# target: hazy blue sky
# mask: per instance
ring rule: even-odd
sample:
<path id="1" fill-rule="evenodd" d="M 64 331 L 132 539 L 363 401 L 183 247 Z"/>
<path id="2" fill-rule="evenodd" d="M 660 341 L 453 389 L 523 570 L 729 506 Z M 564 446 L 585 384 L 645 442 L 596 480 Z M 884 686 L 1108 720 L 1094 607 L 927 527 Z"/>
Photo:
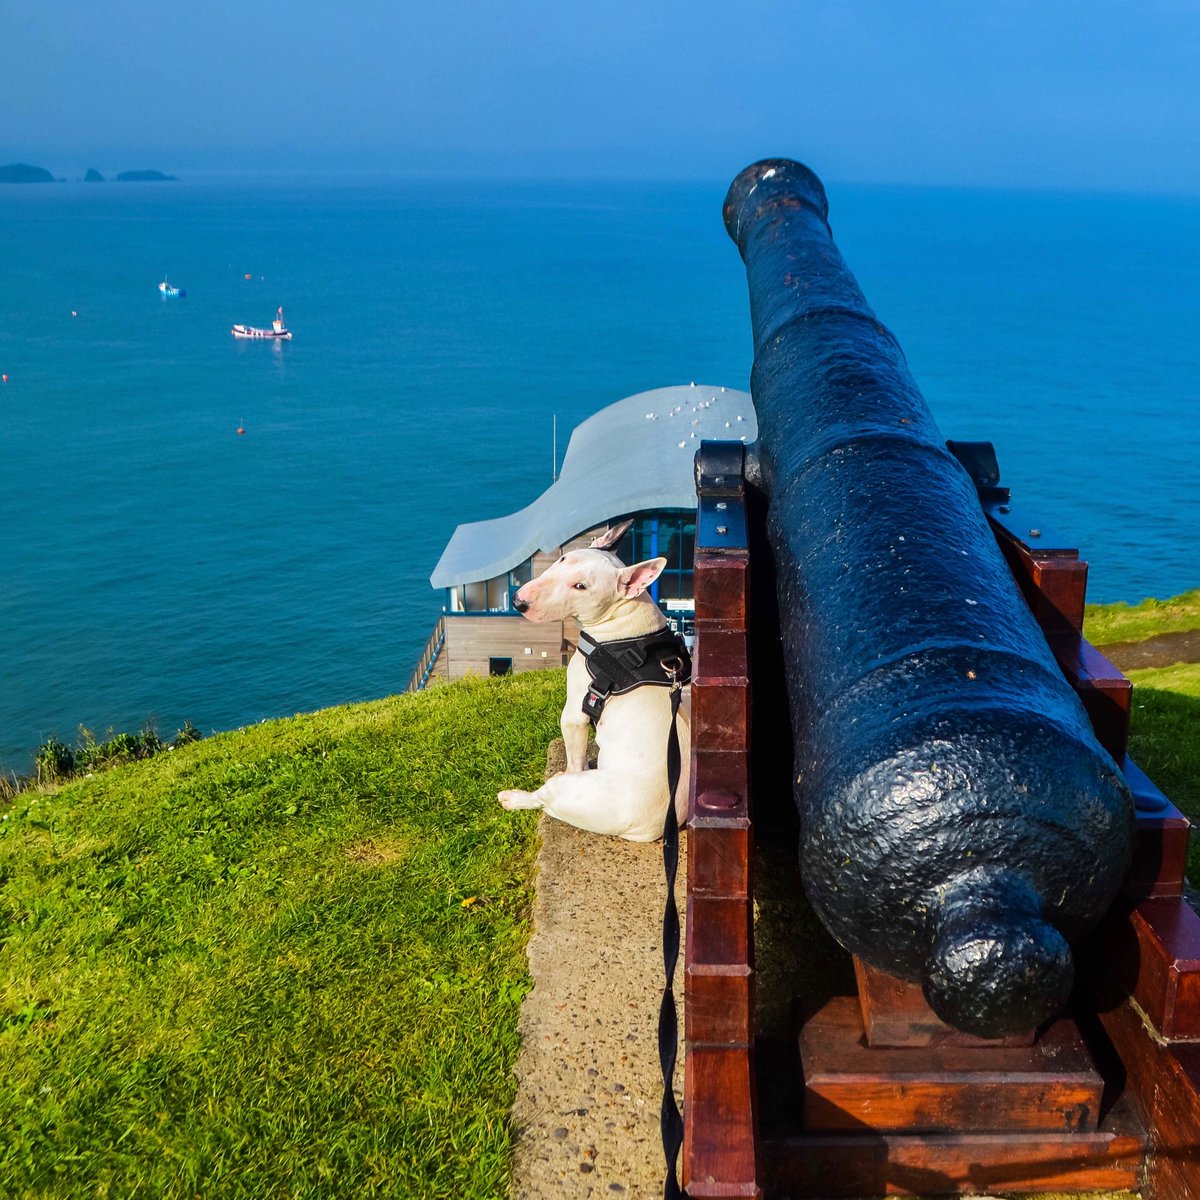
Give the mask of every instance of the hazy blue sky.
<path id="1" fill-rule="evenodd" d="M 0 162 L 23 158 L 73 178 L 89 165 L 112 169 L 148 164 L 165 169 L 338 166 L 439 173 L 728 177 L 754 158 L 777 153 L 805 159 L 828 179 L 1200 191 L 1200 0 L 591 0 L 236 0 L 0 0 Z"/>

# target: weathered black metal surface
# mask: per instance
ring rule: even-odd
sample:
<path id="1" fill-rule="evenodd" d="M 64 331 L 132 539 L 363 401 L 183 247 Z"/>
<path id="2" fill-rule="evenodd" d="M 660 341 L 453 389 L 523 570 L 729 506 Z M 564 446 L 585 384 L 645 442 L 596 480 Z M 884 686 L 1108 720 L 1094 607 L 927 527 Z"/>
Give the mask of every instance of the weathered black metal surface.
<path id="1" fill-rule="evenodd" d="M 731 185 L 723 215 L 747 266 L 755 344 L 752 392 L 760 426 L 757 454 L 769 499 L 768 536 L 776 556 L 777 588 L 792 717 L 803 874 L 809 899 L 837 940 L 878 968 L 922 983 L 934 1011 L 961 1030 L 992 1037 L 1033 1027 L 1063 1007 L 1073 979 L 1069 942 L 1088 928 L 1110 905 L 1130 861 L 1134 810 L 1122 779 L 1091 733 L 1084 711 L 1059 671 L 986 526 L 972 479 L 949 453 L 892 334 L 876 320 L 833 242 L 823 187 L 812 171 L 790 160 L 766 160 L 743 171 Z"/>

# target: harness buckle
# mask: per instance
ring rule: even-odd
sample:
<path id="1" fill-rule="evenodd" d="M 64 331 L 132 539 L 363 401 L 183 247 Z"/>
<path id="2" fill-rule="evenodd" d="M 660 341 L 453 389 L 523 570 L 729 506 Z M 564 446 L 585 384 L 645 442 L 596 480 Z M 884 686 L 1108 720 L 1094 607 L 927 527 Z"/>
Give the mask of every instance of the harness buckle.
<path id="1" fill-rule="evenodd" d="M 582 705 L 582 711 L 594 722 L 598 722 L 609 694 L 607 690 L 601 690 L 593 683 L 588 686 Z"/>
<path id="2" fill-rule="evenodd" d="M 671 691 L 679 691 L 682 686 L 681 680 L 684 672 L 684 664 L 682 658 L 678 655 L 669 655 L 660 659 L 660 665 L 670 681 Z"/>

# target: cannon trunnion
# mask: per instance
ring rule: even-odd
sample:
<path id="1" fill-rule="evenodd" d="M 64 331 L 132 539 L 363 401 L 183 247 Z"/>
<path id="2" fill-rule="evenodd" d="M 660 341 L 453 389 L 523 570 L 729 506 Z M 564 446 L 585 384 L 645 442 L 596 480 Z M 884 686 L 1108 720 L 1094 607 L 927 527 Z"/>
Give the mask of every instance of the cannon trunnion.
<path id="1" fill-rule="evenodd" d="M 843 945 L 874 967 L 920 984 L 939 1017 L 965 1032 L 992 1038 L 1032 1028 L 1062 1009 L 1074 979 L 1070 944 L 1107 911 L 1130 865 L 1134 824 L 1131 796 L 1114 762 L 1097 742 L 1087 718 L 1015 585 L 981 511 L 975 486 L 945 445 L 894 338 L 875 318 L 831 238 L 823 187 L 808 169 L 790 160 L 767 160 L 742 171 L 728 191 L 724 220 L 747 265 L 755 345 L 752 391 L 759 420 L 758 465 L 768 499 L 767 534 L 773 553 L 792 723 L 804 890 L 824 924 Z"/>

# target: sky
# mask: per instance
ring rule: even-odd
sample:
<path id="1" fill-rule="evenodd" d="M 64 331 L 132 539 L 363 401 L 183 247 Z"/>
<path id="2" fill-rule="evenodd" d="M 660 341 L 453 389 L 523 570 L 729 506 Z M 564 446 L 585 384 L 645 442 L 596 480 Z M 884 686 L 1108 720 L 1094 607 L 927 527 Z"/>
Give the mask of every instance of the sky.
<path id="1" fill-rule="evenodd" d="M 169 171 L 347 170 L 436 176 L 726 178 L 761 156 L 800 157 L 830 181 L 1200 193 L 1200 0 L 579 0 L 154 0 L 0 0 L 0 162 L 29 161 L 74 179 L 89 165 L 108 170 L 154 167 Z"/>

